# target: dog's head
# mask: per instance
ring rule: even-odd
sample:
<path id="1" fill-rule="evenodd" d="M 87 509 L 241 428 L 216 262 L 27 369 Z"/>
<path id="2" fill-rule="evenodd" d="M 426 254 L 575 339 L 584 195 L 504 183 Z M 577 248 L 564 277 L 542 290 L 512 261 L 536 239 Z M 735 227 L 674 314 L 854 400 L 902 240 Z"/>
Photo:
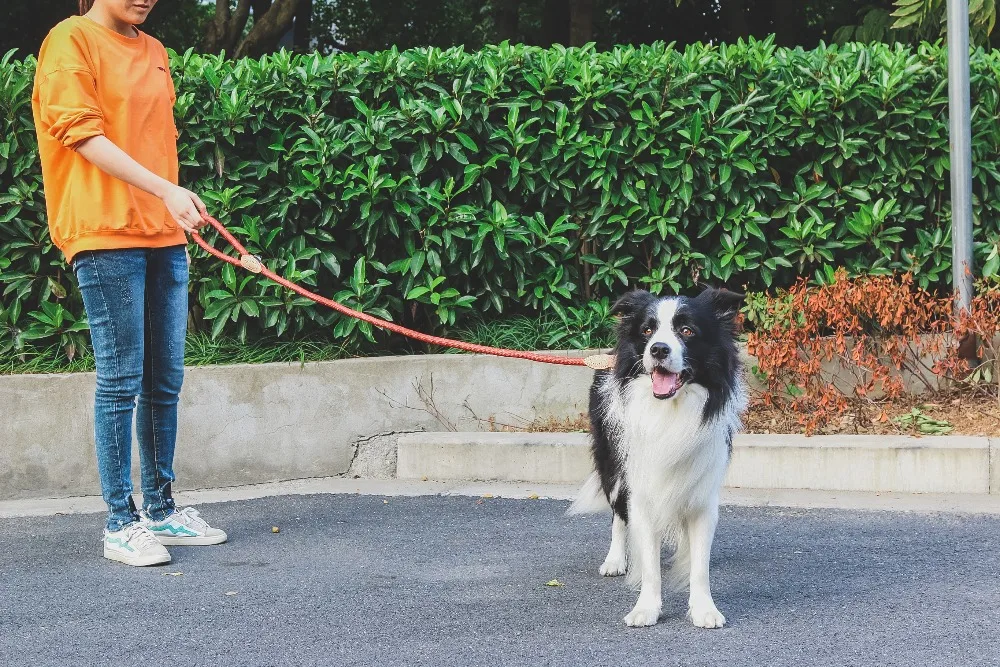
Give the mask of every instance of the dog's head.
<path id="1" fill-rule="evenodd" d="M 710 388 L 728 382 L 735 353 L 734 322 L 745 296 L 723 289 L 708 288 L 695 297 L 657 297 L 644 290 L 628 292 L 613 307 L 612 314 L 619 316 L 616 374 L 624 379 L 646 374 L 651 376 L 654 397 L 661 399 L 671 399 L 685 384 L 694 383 Z"/>

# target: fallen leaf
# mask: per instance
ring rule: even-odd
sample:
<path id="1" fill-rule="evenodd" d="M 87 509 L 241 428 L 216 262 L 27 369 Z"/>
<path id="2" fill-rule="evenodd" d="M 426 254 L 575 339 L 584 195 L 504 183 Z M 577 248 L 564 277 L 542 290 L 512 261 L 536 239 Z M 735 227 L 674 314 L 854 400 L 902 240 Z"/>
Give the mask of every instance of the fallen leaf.
<path id="1" fill-rule="evenodd" d="M 553 579 L 545 584 L 546 586 L 553 587 L 562 587 L 565 585 L 557 579 Z"/>
<path id="2" fill-rule="evenodd" d="M 528 499 L 539 499 L 539 495 L 536 493 L 530 493 L 532 494 L 528 495 Z"/>
<path id="3" fill-rule="evenodd" d="M 271 532 L 276 534 L 280 532 L 280 528 L 276 526 L 273 526 L 271 530 L 273 531 Z"/>
<path id="4" fill-rule="evenodd" d="M 483 494 L 481 497 L 486 499 L 490 499 L 494 497 L 493 494 L 485 493 L 487 494 Z"/>
<path id="5" fill-rule="evenodd" d="M 426 476 L 422 476 L 421 480 L 424 481 L 428 481 L 428 477 L 425 475 Z"/>
<path id="6" fill-rule="evenodd" d="M 383 500 L 383 504 L 387 504 L 390 502 L 387 500 Z"/>
<path id="7" fill-rule="evenodd" d="M 178 571 L 176 572 L 167 572 L 163 573 L 163 576 L 175 576 L 173 577 L 179 576 L 183 576 L 183 572 Z"/>

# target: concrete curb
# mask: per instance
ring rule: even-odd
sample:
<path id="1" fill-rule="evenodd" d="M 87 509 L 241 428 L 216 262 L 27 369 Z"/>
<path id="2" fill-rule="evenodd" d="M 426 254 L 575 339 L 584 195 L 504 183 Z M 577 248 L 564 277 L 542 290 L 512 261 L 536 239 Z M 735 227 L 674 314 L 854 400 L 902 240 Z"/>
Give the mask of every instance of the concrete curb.
<path id="1" fill-rule="evenodd" d="M 725 484 L 730 488 L 950 494 L 1000 494 L 1000 440 L 968 436 L 814 436 L 745 434 L 735 438 L 732 460 Z M 582 481 L 592 471 L 587 433 L 421 433 L 400 436 L 397 446 L 397 476 L 402 479 L 456 480 L 461 479 L 564 484 Z"/>

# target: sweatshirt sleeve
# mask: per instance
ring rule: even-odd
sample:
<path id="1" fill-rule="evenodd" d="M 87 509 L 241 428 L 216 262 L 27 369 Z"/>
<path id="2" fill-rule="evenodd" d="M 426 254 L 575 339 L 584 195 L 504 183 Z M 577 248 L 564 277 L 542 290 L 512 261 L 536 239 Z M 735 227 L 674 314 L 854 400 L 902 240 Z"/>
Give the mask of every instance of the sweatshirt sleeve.
<path id="1" fill-rule="evenodd" d="M 45 131 L 55 139 L 68 148 L 74 149 L 86 139 L 104 134 L 104 118 L 99 105 L 95 80 L 91 72 L 83 68 L 65 68 L 52 71 L 45 76 L 39 87 L 39 114 Z"/>

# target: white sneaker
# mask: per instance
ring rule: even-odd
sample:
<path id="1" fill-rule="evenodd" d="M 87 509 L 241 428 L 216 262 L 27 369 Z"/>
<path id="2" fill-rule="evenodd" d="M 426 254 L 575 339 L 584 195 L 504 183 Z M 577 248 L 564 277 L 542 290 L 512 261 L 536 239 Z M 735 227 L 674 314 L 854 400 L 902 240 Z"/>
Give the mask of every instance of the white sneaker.
<path id="1" fill-rule="evenodd" d="M 118 531 L 112 532 L 105 530 L 103 542 L 105 558 L 133 566 L 148 566 L 169 563 L 171 558 L 167 550 L 159 543 L 154 535 L 140 523 L 134 523 Z"/>
<path id="2" fill-rule="evenodd" d="M 175 510 L 172 514 L 162 521 L 152 521 L 144 512 L 140 515 L 143 524 L 155 537 L 163 545 L 184 545 L 201 546 L 214 545 L 226 542 L 227 536 L 224 531 L 210 527 L 205 520 L 201 518 L 198 511 L 192 507 L 188 507 L 181 510 Z"/>

